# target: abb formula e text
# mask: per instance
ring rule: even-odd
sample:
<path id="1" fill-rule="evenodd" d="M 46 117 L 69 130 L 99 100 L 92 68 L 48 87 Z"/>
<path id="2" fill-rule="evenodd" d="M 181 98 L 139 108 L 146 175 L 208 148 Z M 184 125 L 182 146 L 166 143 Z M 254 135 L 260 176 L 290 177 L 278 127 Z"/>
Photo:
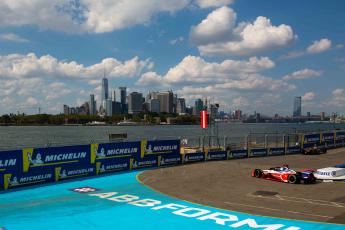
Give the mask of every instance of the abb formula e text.
<path id="1" fill-rule="evenodd" d="M 293 170 L 286 166 L 282 166 L 284 167 L 275 167 L 268 169 L 263 170 L 259 169 L 257 169 L 253 170 L 252 175 L 254 177 L 266 179 L 271 180 L 288 183 L 294 184 L 303 183 L 313 183 L 317 180 L 313 174 L 313 170 L 305 170 L 300 172 Z"/>

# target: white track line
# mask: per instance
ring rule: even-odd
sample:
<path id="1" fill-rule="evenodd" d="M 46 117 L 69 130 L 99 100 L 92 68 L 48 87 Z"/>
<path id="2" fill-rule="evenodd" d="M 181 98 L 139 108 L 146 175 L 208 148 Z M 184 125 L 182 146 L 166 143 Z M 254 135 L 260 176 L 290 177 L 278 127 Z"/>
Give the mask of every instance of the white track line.
<path id="1" fill-rule="evenodd" d="M 293 197 L 279 195 L 271 196 L 265 196 L 259 195 L 247 194 L 247 196 L 257 198 L 261 198 L 277 200 L 282 201 L 293 202 L 300 203 L 317 205 L 322 206 L 327 206 L 339 208 L 345 208 L 345 204 L 334 202 L 319 200 L 315 200 L 303 198 Z"/>
<path id="2" fill-rule="evenodd" d="M 260 206 L 252 205 L 237 203 L 228 202 L 224 202 L 225 204 L 234 205 L 250 207 L 255 208 L 263 209 L 273 211 L 283 212 L 295 214 L 310 216 L 325 218 L 325 219 L 329 219 L 333 218 L 333 217 L 321 215 L 314 214 L 308 213 L 300 212 L 285 210 L 276 209 L 264 207 Z"/>

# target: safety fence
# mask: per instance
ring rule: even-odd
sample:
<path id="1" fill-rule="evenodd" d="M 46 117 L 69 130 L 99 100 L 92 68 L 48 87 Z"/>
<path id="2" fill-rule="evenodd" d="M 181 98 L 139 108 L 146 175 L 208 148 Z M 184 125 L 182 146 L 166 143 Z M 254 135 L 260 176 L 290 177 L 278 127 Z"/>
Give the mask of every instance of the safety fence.
<path id="1" fill-rule="evenodd" d="M 189 146 L 185 139 L 165 140 L 146 140 L 127 142 L 99 143 L 84 145 L 38 148 L 26 148 L 18 150 L 0 152 L 0 190 L 9 190 L 28 186 L 61 181 L 78 178 L 126 171 L 154 167 L 163 167 L 198 162 L 217 160 L 226 160 L 251 157 L 271 156 L 289 154 L 299 154 L 303 149 L 311 147 L 332 149 L 331 148 L 345 147 L 345 131 L 335 131 L 331 132 L 327 132 L 293 135 L 285 135 L 281 138 L 274 139 L 276 144 L 269 144 L 270 135 L 265 136 L 263 140 L 257 141 L 255 145 L 249 145 L 249 140 L 254 140 L 247 138 L 243 146 L 231 146 L 224 137 L 222 144 L 220 141 L 209 140 L 209 146 L 205 145 L 205 139 L 199 140 L 204 144 L 203 148 Z M 257 145 L 258 141 L 259 142 L 265 145 Z"/>

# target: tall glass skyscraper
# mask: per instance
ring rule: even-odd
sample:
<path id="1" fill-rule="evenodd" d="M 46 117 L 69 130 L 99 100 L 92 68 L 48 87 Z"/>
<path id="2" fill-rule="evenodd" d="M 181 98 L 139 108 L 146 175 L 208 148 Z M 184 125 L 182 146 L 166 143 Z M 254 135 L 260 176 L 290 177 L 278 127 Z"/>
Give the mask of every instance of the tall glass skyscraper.
<path id="1" fill-rule="evenodd" d="M 293 117 L 301 117 L 302 113 L 301 103 L 302 101 L 302 99 L 299 95 L 299 97 L 295 97 L 294 101 L 293 112 Z"/>
<path id="2" fill-rule="evenodd" d="M 102 80 L 102 91 L 101 98 L 102 104 L 101 106 L 104 110 L 106 107 L 107 100 L 109 97 L 108 83 L 108 79 L 104 76 Z"/>

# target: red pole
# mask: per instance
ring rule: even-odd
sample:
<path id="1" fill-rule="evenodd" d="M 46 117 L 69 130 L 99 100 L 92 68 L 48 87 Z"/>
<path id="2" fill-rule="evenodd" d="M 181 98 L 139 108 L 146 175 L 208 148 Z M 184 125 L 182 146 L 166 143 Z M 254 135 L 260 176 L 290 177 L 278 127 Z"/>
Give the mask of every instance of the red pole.
<path id="1" fill-rule="evenodd" d="M 204 110 L 200 112 L 200 126 L 202 129 L 206 129 L 208 126 L 207 111 L 208 110 Z"/>

